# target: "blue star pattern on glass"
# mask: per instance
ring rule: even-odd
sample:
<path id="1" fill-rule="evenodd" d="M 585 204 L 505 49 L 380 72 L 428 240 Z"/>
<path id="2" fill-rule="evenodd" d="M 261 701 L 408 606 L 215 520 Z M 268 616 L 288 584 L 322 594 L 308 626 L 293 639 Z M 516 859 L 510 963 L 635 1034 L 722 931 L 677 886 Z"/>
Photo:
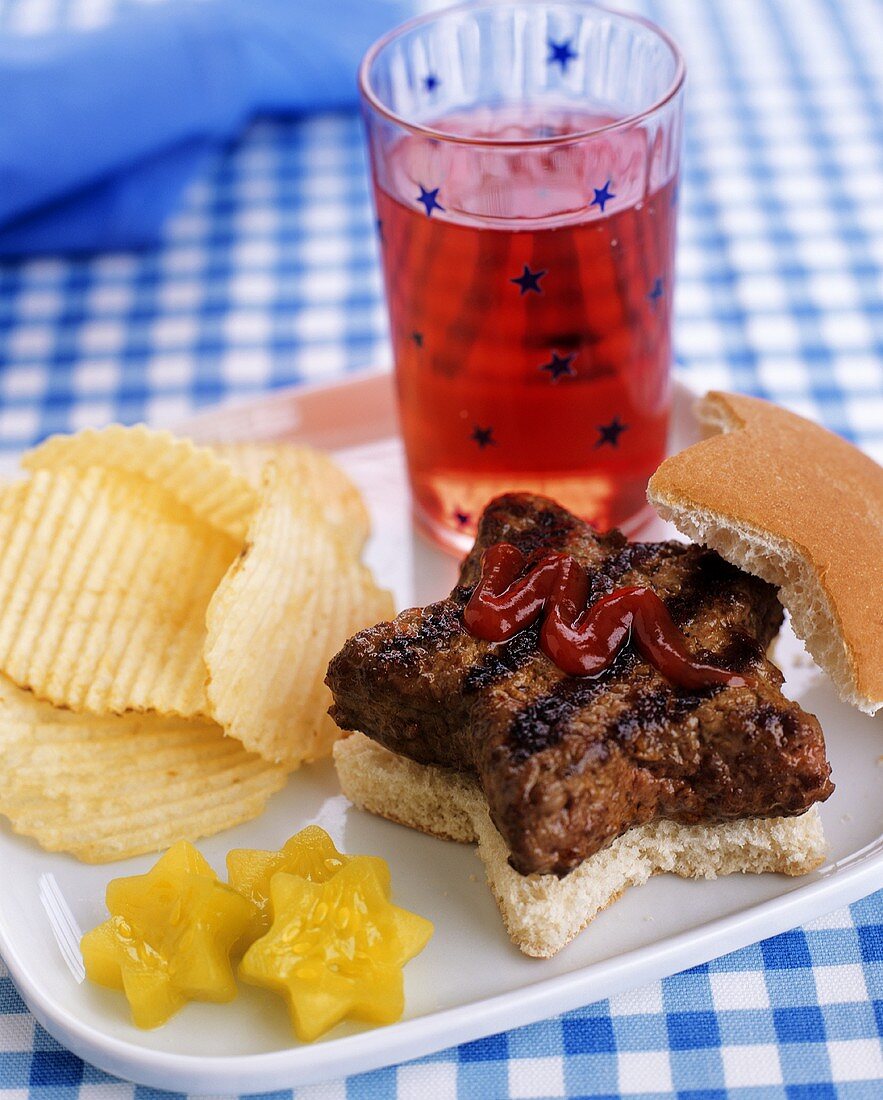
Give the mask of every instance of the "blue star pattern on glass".
<path id="1" fill-rule="evenodd" d="M 434 92 L 441 83 L 440 79 L 433 73 L 428 73 L 423 79 L 423 86 L 425 91 L 430 94 Z"/>
<path id="2" fill-rule="evenodd" d="M 445 208 L 438 202 L 439 187 L 432 189 L 427 189 L 420 185 L 420 194 L 417 196 L 416 201 L 423 204 L 425 208 L 427 216 L 431 216 L 434 210 L 444 211 Z"/>
<path id="3" fill-rule="evenodd" d="M 619 420 L 618 416 L 614 416 L 610 423 L 605 425 L 599 425 L 597 429 L 599 437 L 595 444 L 596 449 L 608 443 L 611 447 L 618 447 L 620 435 L 628 429 L 628 425 L 623 423 Z"/>
<path id="4" fill-rule="evenodd" d="M 478 446 L 481 451 L 487 447 L 496 445 L 496 441 L 493 437 L 493 428 L 489 426 L 485 428 L 475 425 L 470 437 Z"/>
<path id="5" fill-rule="evenodd" d="M 521 295 L 523 295 L 529 291 L 533 291 L 537 293 L 542 293 L 542 289 L 539 284 L 539 280 L 547 274 L 546 270 L 532 272 L 526 263 L 523 267 L 523 272 L 521 276 L 514 277 L 509 281 L 519 286 Z"/>
<path id="6" fill-rule="evenodd" d="M 577 357 L 575 352 L 562 356 L 552 349 L 550 361 L 541 365 L 539 369 L 549 373 L 552 382 L 556 382 L 561 377 L 572 377 L 576 373 L 572 366 L 573 360 Z"/>
<path id="7" fill-rule="evenodd" d="M 662 277 L 657 277 L 654 281 L 651 290 L 646 296 L 654 307 L 664 295 L 664 281 Z"/>
<path id="8" fill-rule="evenodd" d="M 562 378 L 575 377 L 577 373 L 573 366 L 578 350 L 562 354 L 551 348 L 549 361 L 541 364 L 538 369 L 548 374 L 551 383 L 556 383 Z M 543 293 L 540 282 L 548 273 L 547 269 L 532 270 L 529 264 L 523 263 L 521 275 L 509 278 L 509 282 L 519 287 L 520 297 L 530 292 Z M 618 449 L 622 433 L 630 427 L 615 416 L 610 423 L 597 426 L 598 438 L 594 445 L 596 449 L 606 445 Z M 490 426 L 474 425 L 470 437 L 480 450 L 499 445 Z M 429 190 L 420 184 L 420 193 L 416 200 L 425 207 L 427 217 L 435 210 L 445 210 L 438 200 L 441 186 Z M 612 190 L 612 179 L 607 179 L 602 187 L 594 189 L 594 197 L 589 206 L 599 206 L 603 213 L 607 203 L 617 197 Z M 654 307 L 665 294 L 664 277 L 656 276 L 646 296 Z M 608 368 L 590 368 L 584 377 L 587 381 L 599 379 L 614 373 Z M 470 515 L 457 508 L 451 514 L 457 524 L 462 527 L 470 521 Z M 409 338 L 418 350 L 424 347 L 423 333 L 416 330 L 409 333 Z"/>
<path id="9" fill-rule="evenodd" d="M 603 214 L 606 204 L 617 196 L 610 189 L 612 181 L 609 178 L 605 183 L 602 188 L 594 188 L 594 197 L 589 206 L 598 206 Z"/>
<path id="10" fill-rule="evenodd" d="M 549 38 L 548 40 L 549 54 L 547 58 L 547 64 L 556 64 L 560 65 L 561 71 L 566 73 L 569 62 L 578 56 L 577 52 L 572 49 L 572 39 L 567 39 L 559 43 Z"/>

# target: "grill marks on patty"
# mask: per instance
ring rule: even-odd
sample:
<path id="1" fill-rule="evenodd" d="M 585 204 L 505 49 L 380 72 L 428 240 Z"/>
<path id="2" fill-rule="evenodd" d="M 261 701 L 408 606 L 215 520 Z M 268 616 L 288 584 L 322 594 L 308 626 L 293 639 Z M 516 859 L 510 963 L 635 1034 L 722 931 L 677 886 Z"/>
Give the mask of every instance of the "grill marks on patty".
<path id="1" fill-rule="evenodd" d="M 415 760 L 475 772 L 484 789 L 493 818 L 509 847 L 517 871 L 564 874 L 627 828 L 661 815 L 685 822 L 800 812 L 832 793 L 824 743 L 817 721 L 780 695 L 781 674 L 763 655 L 782 621 L 775 588 L 734 568 L 707 549 L 670 542 L 629 544 L 618 531 L 602 536 L 545 498 L 514 494 L 490 503 L 451 597 L 355 635 L 331 663 L 328 678 L 336 703 L 331 713 L 344 729 L 359 729 L 391 749 Z M 693 694 L 674 687 L 627 646 L 604 673 L 595 679 L 566 677 L 538 648 L 538 624 L 502 645 L 479 641 L 466 632 L 461 613 L 480 574 L 481 553 L 487 546 L 505 539 L 530 555 L 556 550 L 573 554 L 588 569 L 593 600 L 625 584 L 648 584 L 660 594 L 697 654 L 710 663 L 752 673 L 755 687 L 711 688 Z"/>
<path id="2" fill-rule="evenodd" d="M 417 666 L 430 654 L 443 650 L 458 636 L 466 633 L 462 621 L 462 608 L 452 601 L 444 601 L 407 613 L 411 620 L 407 631 L 390 631 L 380 636 L 379 643 L 374 651 L 375 659 L 382 664 L 387 663 L 394 667 Z"/>
<path id="3" fill-rule="evenodd" d="M 494 684 L 511 677 L 525 667 L 539 655 L 539 625 L 535 624 L 509 641 L 490 648 L 480 659 L 479 663 L 467 669 L 463 679 L 462 690 L 467 695 L 473 695 L 490 687 Z"/>
<path id="4" fill-rule="evenodd" d="M 623 679 L 638 661 L 629 650 L 623 650 L 606 671 L 596 678 L 584 678 L 564 677 L 556 681 L 548 693 L 529 703 L 516 713 L 509 727 L 507 740 L 510 758 L 515 763 L 522 763 L 535 754 L 544 752 L 557 746 L 569 731 L 571 717 L 609 690 L 612 681 Z"/>

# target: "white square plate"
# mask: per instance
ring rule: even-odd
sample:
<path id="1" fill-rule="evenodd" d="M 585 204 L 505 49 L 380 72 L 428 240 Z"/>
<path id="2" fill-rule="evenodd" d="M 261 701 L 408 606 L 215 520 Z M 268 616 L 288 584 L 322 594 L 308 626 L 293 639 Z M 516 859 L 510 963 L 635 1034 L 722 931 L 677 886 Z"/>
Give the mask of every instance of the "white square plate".
<path id="1" fill-rule="evenodd" d="M 828 683 L 786 628 L 776 648 L 790 694 L 821 718 L 838 789 L 821 810 L 831 854 L 825 867 L 804 878 L 741 875 L 699 883 L 662 875 L 627 894 L 551 961 L 529 960 L 510 944 L 472 848 L 437 840 L 356 811 L 340 793 L 329 763 L 297 771 L 259 819 L 198 844 L 219 872 L 231 847 L 275 848 L 308 822 L 321 823 L 345 852 L 382 854 L 391 865 L 396 903 L 432 918 L 437 930 L 426 950 L 406 967 L 406 1016 L 399 1024 L 375 1029 L 344 1025 L 311 1046 L 293 1040 L 282 1000 L 245 986 L 231 1005 L 189 1004 L 162 1029 L 145 1033 L 131 1026 L 123 997 L 83 982 L 78 935 L 104 918 L 103 893 L 109 878 L 144 872 L 155 856 L 92 868 L 64 855 L 50 855 L 0 825 L 0 950 L 24 999 L 44 1027 L 69 1049 L 103 1069 L 140 1083 L 183 1092 L 230 1094 L 278 1089 L 360 1072 L 533 1021 L 667 975 L 793 926 L 883 886 L 883 811 L 880 724 L 839 703 Z M 254 403 L 206 412 L 179 428 L 202 440 L 297 438 L 331 450 L 364 491 L 373 515 L 374 531 L 368 556 L 381 581 L 394 589 L 399 607 L 424 603 L 448 593 L 457 570 L 454 561 L 413 536 L 390 378 L 385 373 L 326 387 L 275 393 Z M 677 388 L 672 448 L 678 450 L 698 437 L 688 390 Z M 659 523 L 643 537 L 669 537 L 672 531 Z"/>

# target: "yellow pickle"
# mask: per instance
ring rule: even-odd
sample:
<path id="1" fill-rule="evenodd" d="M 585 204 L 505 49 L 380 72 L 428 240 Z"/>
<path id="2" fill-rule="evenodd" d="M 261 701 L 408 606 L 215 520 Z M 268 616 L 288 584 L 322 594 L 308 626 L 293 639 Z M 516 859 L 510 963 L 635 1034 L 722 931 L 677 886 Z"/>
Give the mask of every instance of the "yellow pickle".
<path id="1" fill-rule="evenodd" d="M 288 839 L 280 850 L 236 849 L 229 851 L 227 858 L 228 883 L 255 905 L 258 912 L 252 927 L 246 933 L 245 946 L 267 932 L 270 926 L 270 884 L 273 876 L 280 871 L 296 875 L 316 883 L 326 882 L 353 859 L 338 851 L 329 835 L 320 826 L 310 825 Z M 391 876 L 386 861 L 378 857 L 363 856 L 358 858 L 369 861 L 374 865 L 377 876 L 388 896 Z"/>
<path id="2" fill-rule="evenodd" d="M 235 998 L 237 989 L 230 959 L 231 949 L 257 918 L 254 904 L 220 880 L 203 856 L 185 840 L 172 846 L 147 874 L 115 879 L 108 884 L 106 898 L 110 918 L 84 936 L 80 943 L 88 979 L 98 984 L 124 992 L 130 1005 L 134 1023 L 143 1029 L 161 1025 L 189 1000 L 226 1002 Z"/>
<path id="3" fill-rule="evenodd" d="M 314 881 L 279 870 L 270 879 L 271 926 L 246 952 L 238 970 L 244 981 L 279 992 L 287 1002 L 294 1031 L 301 1041 L 312 1041 L 346 1018 L 386 1025 L 400 1018 L 404 1007 L 402 966 L 422 950 L 434 931 L 430 921 L 397 907 L 388 900 L 389 877 L 385 862 L 371 857 L 352 857 L 325 882 Z M 383 864 L 385 875 L 378 872 L 378 863 Z"/>

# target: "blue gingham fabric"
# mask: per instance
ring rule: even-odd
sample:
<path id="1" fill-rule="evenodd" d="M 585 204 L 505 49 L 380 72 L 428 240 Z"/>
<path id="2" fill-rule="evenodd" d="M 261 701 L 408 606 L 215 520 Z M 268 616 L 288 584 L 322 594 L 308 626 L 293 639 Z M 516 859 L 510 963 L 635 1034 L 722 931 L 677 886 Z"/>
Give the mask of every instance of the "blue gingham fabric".
<path id="1" fill-rule="evenodd" d="M 665 25 L 683 46 L 689 66 L 688 123 L 679 246 L 676 339 L 681 376 L 698 388 L 727 387 L 772 398 L 822 422 L 883 457 L 883 4 L 874 0 L 636 0 L 629 5 Z M 0 448 L 9 454 L 48 433 L 116 419 L 170 421 L 206 404 L 301 381 L 320 381 L 390 361 L 358 120 L 347 115 L 257 124 L 194 185 L 157 251 L 77 259 L 43 259 L 0 266 Z M 822 920 L 644 988 L 548 1021 L 360 1077 L 296 1090 L 297 1100 L 610 1097 L 699 1100 L 872 1100 L 883 1095 L 883 891 Z M 0 965 L 0 1099 L 116 1100 L 153 1095 L 85 1066 L 48 1037 L 26 1011 Z M 0 28 L 7 33 L 35 33 L 59 25 L 90 26 L 111 15 L 116 0 L 0 0 Z"/>

